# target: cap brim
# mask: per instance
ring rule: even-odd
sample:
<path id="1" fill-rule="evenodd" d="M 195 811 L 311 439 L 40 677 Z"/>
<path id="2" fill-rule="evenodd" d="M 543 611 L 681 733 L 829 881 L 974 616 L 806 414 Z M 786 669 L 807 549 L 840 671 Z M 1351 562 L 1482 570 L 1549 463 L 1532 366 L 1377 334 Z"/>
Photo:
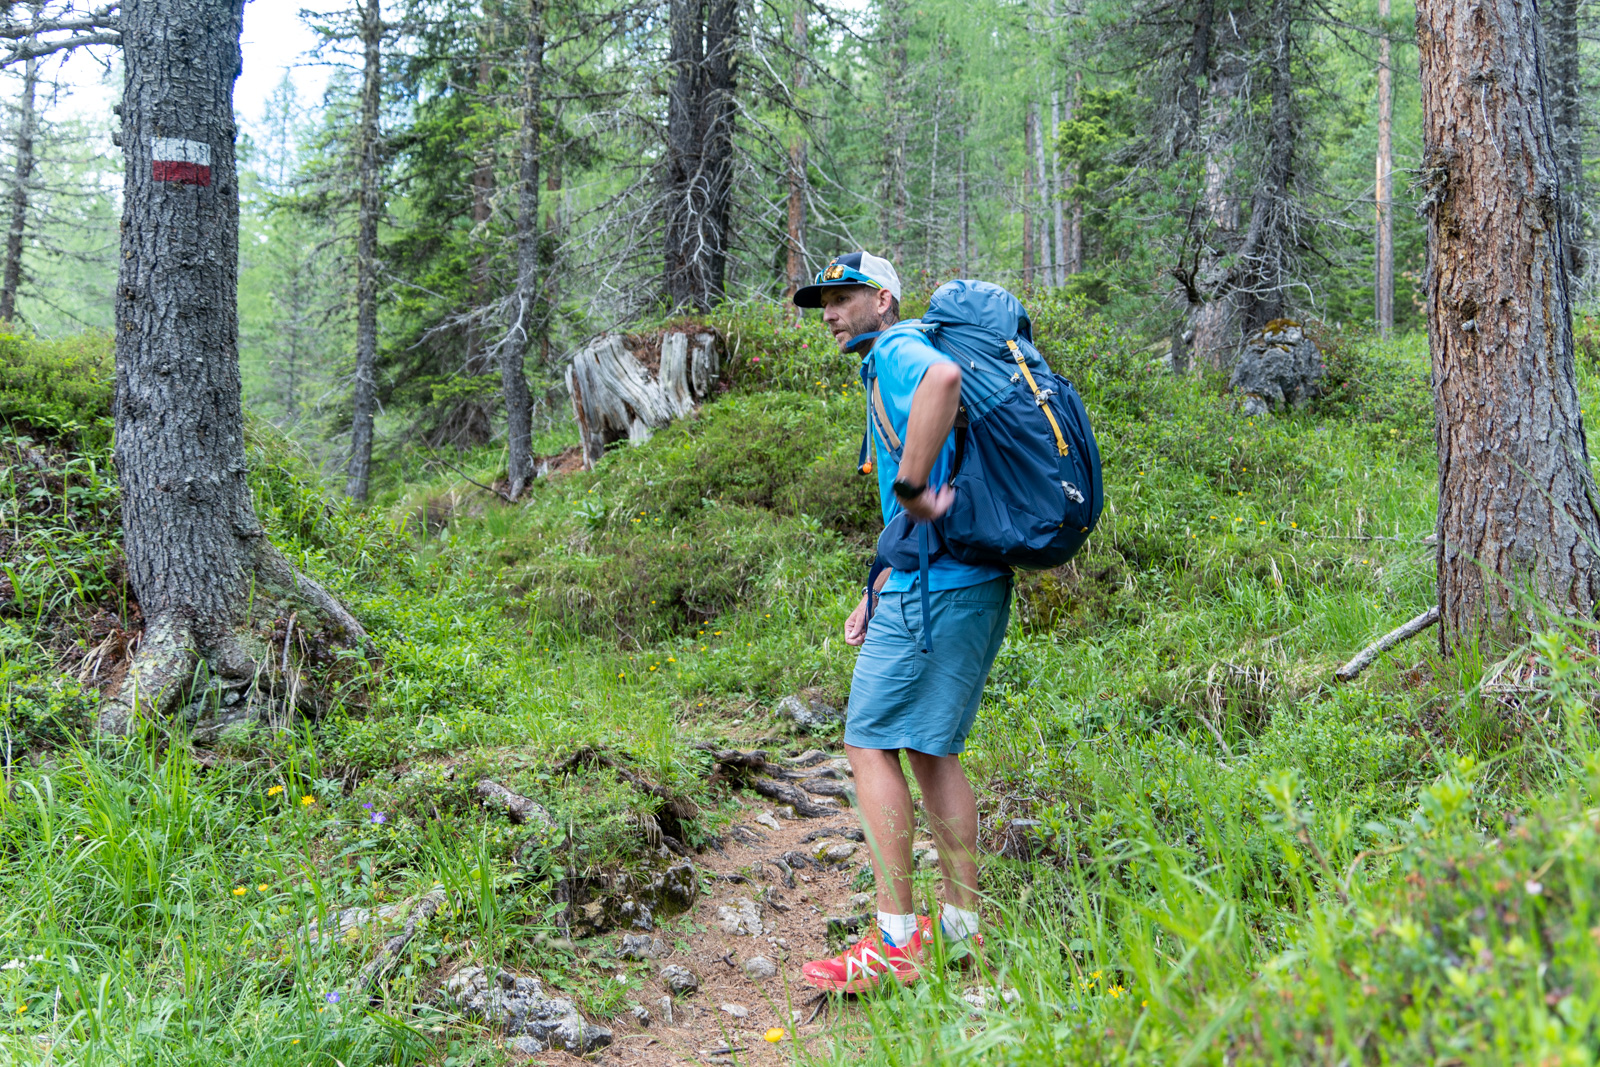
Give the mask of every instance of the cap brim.
<path id="1" fill-rule="evenodd" d="M 793 297 L 793 303 L 797 306 L 803 308 L 819 308 L 823 306 L 821 298 L 824 289 L 845 288 L 864 288 L 869 287 L 856 280 L 842 280 L 810 285 L 802 287 L 796 291 Z"/>

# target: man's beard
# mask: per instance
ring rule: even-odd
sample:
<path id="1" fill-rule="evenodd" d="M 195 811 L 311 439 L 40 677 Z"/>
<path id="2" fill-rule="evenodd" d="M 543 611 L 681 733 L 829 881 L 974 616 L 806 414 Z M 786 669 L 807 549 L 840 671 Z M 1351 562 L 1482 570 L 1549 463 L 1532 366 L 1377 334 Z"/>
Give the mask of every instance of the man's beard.
<path id="1" fill-rule="evenodd" d="M 869 307 L 856 316 L 851 317 L 844 324 L 848 330 L 847 340 L 862 334 L 879 331 L 884 328 L 883 317 L 875 308 Z"/>

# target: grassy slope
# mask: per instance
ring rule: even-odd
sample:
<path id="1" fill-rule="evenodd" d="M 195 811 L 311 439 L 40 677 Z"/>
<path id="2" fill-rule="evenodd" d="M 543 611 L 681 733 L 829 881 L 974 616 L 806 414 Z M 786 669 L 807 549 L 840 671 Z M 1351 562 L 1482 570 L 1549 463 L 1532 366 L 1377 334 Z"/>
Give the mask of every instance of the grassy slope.
<path id="1" fill-rule="evenodd" d="M 871 488 L 851 473 L 862 410 L 852 371 L 817 332 L 747 313 L 723 324 L 736 344 L 731 394 L 640 448 L 614 452 L 596 472 L 539 483 L 526 507 L 506 508 L 461 482 L 406 483 L 365 515 L 322 501 L 287 444 L 264 431 L 252 435 L 258 504 L 277 541 L 341 591 L 369 623 L 383 660 L 367 691 L 318 725 L 269 740 L 237 738 L 206 765 L 150 736 L 126 745 L 73 745 L 87 702 L 41 645 L 87 635 L 95 606 L 116 608 L 114 509 L 85 473 L 53 487 L 12 466 L 3 496 L 15 603 L 0 622 L 5 724 L 20 753 L 0 813 L 0 963 L 0 1049 L 20 1062 L 491 1062 L 497 1054 L 484 1034 L 410 1006 L 445 959 L 486 958 L 536 970 L 602 1015 L 627 999 L 614 968 L 548 939 L 552 879 L 627 863 L 638 851 L 641 797 L 593 771 L 552 776 L 549 766 L 581 744 L 604 745 L 706 809 L 693 834 L 714 834 L 731 801 L 706 785 L 697 740 L 770 738 L 774 698 L 806 685 L 842 699 L 853 659 L 838 636 L 874 530 Z M 1567 688 L 1506 715 L 1476 689 L 1482 665 L 1436 662 L 1421 638 L 1351 689 L 1325 683 L 1338 660 L 1426 603 L 1431 583 L 1432 441 L 1421 343 L 1341 350 L 1329 360 L 1336 393 L 1315 414 L 1242 422 L 1207 387 L 1162 379 L 1107 328 L 1067 306 L 1036 308 L 1046 354 L 1081 385 L 1098 424 L 1111 504 L 1089 551 L 1064 572 L 1028 577 L 969 752 L 990 834 L 1019 815 L 1042 821 L 1043 855 L 1029 865 L 992 856 L 985 869 L 998 926 L 993 975 L 1021 998 L 974 1015 L 956 971 L 872 1003 L 812 1051 L 844 1060 L 1222 1062 L 1358 1058 L 1498 1062 L 1566 1051 L 1591 1061 L 1599 955 L 1587 909 L 1600 880 L 1584 806 L 1592 788 L 1591 671 L 1545 649 Z M 340 994 L 369 945 L 311 949 L 294 931 L 318 909 L 398 900 L 441 881 L 457 904 L 418 941 L 375 1012 Z M 482 773 L 545 801 L 575 839 L 570 853 L 480 812 L 469 791 Z M 70 543 L 90 562 L 59 566 L 47 549 Z M 486 454 L 468 472 L 492 476 L 497 458 Z"/>

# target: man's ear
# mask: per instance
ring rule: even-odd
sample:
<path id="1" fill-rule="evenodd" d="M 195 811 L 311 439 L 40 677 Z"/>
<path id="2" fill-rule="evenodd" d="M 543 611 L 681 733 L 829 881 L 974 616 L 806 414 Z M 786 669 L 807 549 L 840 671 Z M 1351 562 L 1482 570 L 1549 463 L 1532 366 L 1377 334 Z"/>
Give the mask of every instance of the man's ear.
<path id="1" fill-rule="evenodd" d="M 888 313 L 891 308 L 893 299 L 893 294 L 887 289 L 880 288 L 875 290 L 876 298 L 876 312 L 880 317 Z"/>

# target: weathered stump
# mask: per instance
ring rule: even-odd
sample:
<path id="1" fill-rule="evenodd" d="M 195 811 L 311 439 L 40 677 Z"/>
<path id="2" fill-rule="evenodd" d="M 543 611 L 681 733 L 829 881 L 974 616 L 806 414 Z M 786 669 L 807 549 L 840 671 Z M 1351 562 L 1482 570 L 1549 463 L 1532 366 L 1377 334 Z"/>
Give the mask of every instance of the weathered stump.
<path id="1" fill-rule="evenodd" d="M 649 345 L 630 349 L 622 335 L 602 334 L 576 353 L 566 378 L 582 440 L 585 467 L 592 468 L 602 456 L 606 446 L 625 437 L 634 445 L 648 439 L 654 430 L 693 412 L 696 402 L 708 396 L 720 375 L 720 356 L 717 337 L 711 333 L 666 332 L 659 337 L 660 349 L 654 370 L 635 354 Z"/>

